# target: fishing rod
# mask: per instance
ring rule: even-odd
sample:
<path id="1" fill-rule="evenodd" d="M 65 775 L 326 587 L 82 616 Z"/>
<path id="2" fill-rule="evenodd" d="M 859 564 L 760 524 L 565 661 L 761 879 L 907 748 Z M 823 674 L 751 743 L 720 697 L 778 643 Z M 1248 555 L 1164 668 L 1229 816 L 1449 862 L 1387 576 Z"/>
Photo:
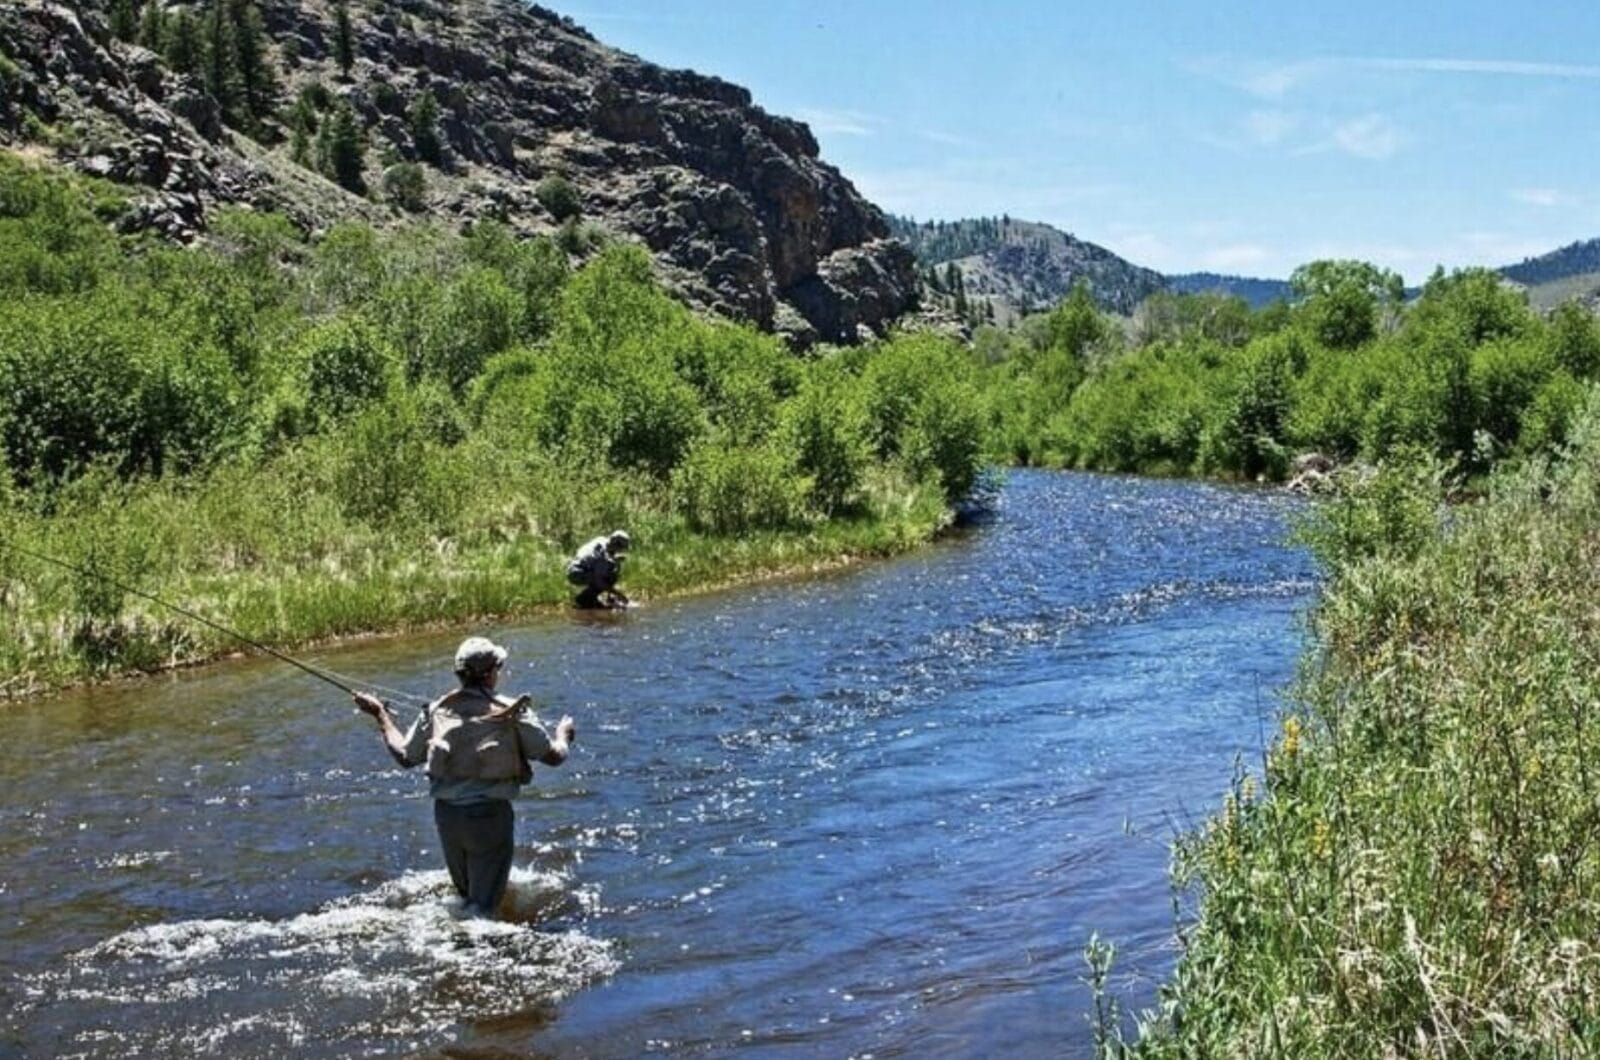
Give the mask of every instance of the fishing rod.
<path id="1" fill-rule="evenodd" d="M 194 611 L 129 585 L 101 571 L 83 567 L 11 542 L 0 543 L 1 547 L 81 576 L 98 579 L 122 591 L 171 610 L 284 662 L 353 696 L 358 694 L 352 679 L 345 675 L 306 663 Z M 422 697 L 367 682 L 368 687 L 398 697 L 420 701 Z"/>

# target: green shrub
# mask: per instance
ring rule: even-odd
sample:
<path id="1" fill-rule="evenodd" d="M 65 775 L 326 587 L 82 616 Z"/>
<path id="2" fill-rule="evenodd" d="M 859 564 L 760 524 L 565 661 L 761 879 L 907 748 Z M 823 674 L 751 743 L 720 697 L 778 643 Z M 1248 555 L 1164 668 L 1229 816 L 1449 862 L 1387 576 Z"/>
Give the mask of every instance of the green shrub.
<path id="1" fill-rule="evenodd" d="M 402 162 L 389 166 L 383 173 L 382 186 L 385 197 L 395 206 L 407 212 L 420 213 L 426 208 L 427 182 L 423 168 L 419 164 Z"/>
<path id="2" fill-rule="evenodd" d="M 781 446 L 794 455 L 797 470 L 809 480 L 808 504 L 812 510 L 826 516 L 855 507 L 872 452 L 867 439 L 867 413 L 853 385 L 853 379 L 822 364 L 812 370 L 798 394 L 782 407 Z"/>
<path id="3" fill-rule="evenodd" d="M 1524 413 L 1545 383 L 1554 375 L 1556 368 L 1548 348 L 1540 341 L 1503 338 L 1485 343 L 1472 352 L 1470 379 L 1476 409 L 1475 422 L 1503 446 L 1514 446 L 1520 438 Z"/>
<path id="4" fill-rule="evenodd" d="M 565 177 L 558 175 L 550 175 L 541 180 L 536 187 L 535 196 L 540 205 L 558 222 L 565 222 L 578 218 L 582 211 L 581 199 L 575 186 Z"/>
<path id="5" fill-rule="evenodd" d="M 384 399 L 398 382 L 398 357 L 371 326 L 358 318 L 336 318 L 311 330 L 300 342 L 297 355 L 303 364 L 304 380 L 308 411 L 315 422 L 330 423 L 350 415 L 366 405 Z"/>
<path id="6" fill-rule="evenodd" d="M 349 516 L 377 526 L 420 526 L 430 529 L 448 524 L 459 508 L 487 492 L 452 476 L 448 450 L 436 441 L 436 426 L 421 403 L 404 390 L 394 390 L 382 401 L 368 406 L 335 433 L 321 441 L 336 451 L 335 493 Z"/>
<path id="7" fill-rule="evenodd" d="M 746 448 L 734 446 L 726 438 L 707 434 L 689 452 L 672 477 L 672 487 L 679 509 L 693 527 L 711 533 L 727 535 L 794 526 L 802 516 L 808 483 L 796 473 L 791 457 L 779 446 L 773 445 Z"/>
<path id="8" fill-rule="evenodd" d="M 0 305 L 0 396 L 7 461 L 21 482 L 77 475 L 93 461 L 109 459 L 126 474 L 191 471 L 216 454 L 231 423 L 240 391 L 227 357 L 214 346 L 188 343 L 186 336 L 140 313 L 118 292 L 107 292 L 70 299 L 34 298 Z"/>

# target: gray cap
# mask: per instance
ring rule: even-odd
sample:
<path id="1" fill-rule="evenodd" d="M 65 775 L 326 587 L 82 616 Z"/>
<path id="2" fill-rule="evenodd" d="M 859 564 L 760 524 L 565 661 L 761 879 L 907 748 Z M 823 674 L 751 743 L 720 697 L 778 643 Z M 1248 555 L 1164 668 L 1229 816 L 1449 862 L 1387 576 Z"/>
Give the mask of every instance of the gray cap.
<path id="1" fill-rule="evenodd" d="M 508 654 L 506 650 L 483 636 L 471 636 L 462 641 L 455 654 L 455 668 L 457 672 L 468 672 L 483 674 L 504 663 Z"/>

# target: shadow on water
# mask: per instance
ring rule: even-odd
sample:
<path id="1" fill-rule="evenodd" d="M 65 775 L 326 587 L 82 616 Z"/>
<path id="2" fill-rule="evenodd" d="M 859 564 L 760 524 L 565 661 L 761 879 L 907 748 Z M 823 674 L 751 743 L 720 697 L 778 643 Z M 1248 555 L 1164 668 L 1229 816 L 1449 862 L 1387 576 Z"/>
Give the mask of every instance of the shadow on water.
<path id="1" fill-rule="evenodd" d="M 1306 557 L 1282 543 L 1291 500 L 1265 492 L 1095 476 L 1013 472 L 992 514 L 933 547 L 892 562 L 599 616 L 575 614 L 485 631 L 512 649 L 511 687 L 579 718 L 582 746 L 562 770 L 541 770 L 518 804 L 518 862 L 507 922 L 461 920 L 438 861 L 422 778 L 392 769 L 369 723 L 289 668 L 255 660 L 16 706 L 0 770 L 11 794 L 0 811 L 0 1054 L 252 1056 L 615 1056 L 750 1053 L 956 1056 L 1082 1053 L 1089 1043 L 1081 950 L 1091 930 L 1117 941 L 1130 1001 L 1147 1002 L 1172 959 L 1166 846 L 1173 817 L 1207 812 L 1227 785 L 1235 755 L 1255 755 L 1301 644 L 1297 616 L 1315 589 Z M 424 696 L 446 684 L 457 631 L 330 649 L 317 660 L 364 679 Z"/>

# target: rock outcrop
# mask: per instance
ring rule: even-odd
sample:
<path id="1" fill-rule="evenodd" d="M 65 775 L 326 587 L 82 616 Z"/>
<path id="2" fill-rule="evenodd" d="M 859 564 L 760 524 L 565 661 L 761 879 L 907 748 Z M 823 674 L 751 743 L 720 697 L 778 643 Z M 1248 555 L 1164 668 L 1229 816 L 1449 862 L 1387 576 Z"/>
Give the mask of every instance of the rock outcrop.
<path id="1" fill-rule="evenodd" d="M 532 234 L 559 226 L 535 193 L 540 180 L 559 174 L 577 190 L 584 218 L 652 249 L 669 283 L 698 306 L 788 333 L 794 342 L 851 342 L 887 326 L 914 305 L 918 284 L 910 252 L 891 239 L 884 216 L 819 156 L 817 141 L 803 123 L 764 112 L 742 87 L 690 71 L 664 69 L 605 46 L 566 18 L 513 0 L 397 0 L 349 5 L 354 61 L 347 78 L 337 63 L 335 7 L 326 0 L 257 0 L 281 84 L 279 107 L 249 138 L 224 126 L 220 107 L 193 78 L 174 73 L 153 52 L 112 38 L 103 15 L 90 6 L 26 0 L 0 9 L 0 144 L 38 149 L 80 170 L 143 189 L 129 223 L 188 240 L 201 231 L 214 207 L 231 202 L 278 210 L 309 230 L 349 217 L 381 221 L 399 212 L 344 190 L 289 159 L 287 117 L 297 92 L 314 82 L 349 104 L 367 135 L 367 185 L 380 187 L 382 162 L 418 159 L 407 110 L 426 91 L 439 102 L 444 159 L 427 170 L 427 213 L 460 225 L 490 215 Z M 171 0 L 168 14 L 194 5 Z"/>

